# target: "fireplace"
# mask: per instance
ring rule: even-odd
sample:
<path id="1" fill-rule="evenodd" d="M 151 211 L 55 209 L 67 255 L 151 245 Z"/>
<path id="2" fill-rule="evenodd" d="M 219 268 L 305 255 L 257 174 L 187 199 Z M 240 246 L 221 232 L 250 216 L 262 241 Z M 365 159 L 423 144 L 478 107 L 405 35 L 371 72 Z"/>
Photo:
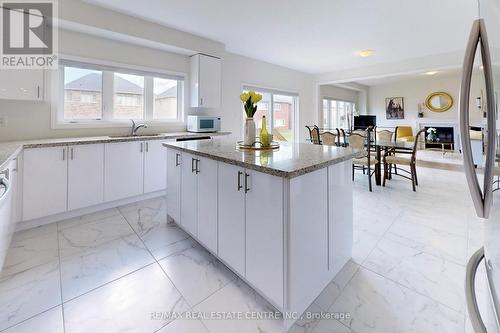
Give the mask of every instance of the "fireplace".
<path id="1" fill-rule="evenodd" d="M 437 148 L 444 149 L 445 146 L 451 150 L 455 150 L 455 131 L 454 127 L 438 126 L 425 126 L 425 148 Z M 434 141 L 427 140 L 427 134 L 428 136 L 427 130 L 430 128 L 436 128 L 436 133 L 437 139 Z"/>

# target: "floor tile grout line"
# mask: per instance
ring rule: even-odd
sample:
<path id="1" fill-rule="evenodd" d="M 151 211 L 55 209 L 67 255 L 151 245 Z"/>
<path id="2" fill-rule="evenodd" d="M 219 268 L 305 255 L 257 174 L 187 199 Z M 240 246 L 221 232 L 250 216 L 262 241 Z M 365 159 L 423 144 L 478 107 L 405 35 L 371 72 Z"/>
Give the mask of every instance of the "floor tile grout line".
<path id="1" fill-rule="evenodd" d="M 61 252 L 59 238 L 59 223 L 57 222 L 56 224 L 57 242 L 58 259 L 59 279 L 60 292 L 61 306 L 62 317 L 63 325 L 63 333 L 65 332 L 65 326 L 66 328 L 64 309 L 63 295 L 62 278 L 62 271 L 61 256 Z"/>
<path id="2" fill-rule="evenodd" d="M 456 310 L 445 304 L 431 297 L 420 292 L 393 279 L 385 276 L 371 269 L 364 266 L 361 267 L 369 271 L 398 285 L 413 292 L 434 302 L 439 304 L 440 305 L 445 307 L 450 310 L 459 314 L 462 314 L 462 311 L 460 311 Z"/>
<path id="3" fill-rule="evenodd" d="M 143 239 L 140 236 L 132 226 L 130 222 L 122 212 L 120 210 L 120 213 L 125 220 L 127 224 L 131 227 L 134 232 L 143 244 L 145 248 L 151 256 L 156 264 L 157 264 L 170 282 L 175 289 L 186 303 L 189 307 L 191 309 L 193 308 L 192 307 L 185 297 L 180 291 L 173 281 L 153 254 L 147 246 Z M 162 327 L 164 327 L 169 324 L 167 324 Z"/>

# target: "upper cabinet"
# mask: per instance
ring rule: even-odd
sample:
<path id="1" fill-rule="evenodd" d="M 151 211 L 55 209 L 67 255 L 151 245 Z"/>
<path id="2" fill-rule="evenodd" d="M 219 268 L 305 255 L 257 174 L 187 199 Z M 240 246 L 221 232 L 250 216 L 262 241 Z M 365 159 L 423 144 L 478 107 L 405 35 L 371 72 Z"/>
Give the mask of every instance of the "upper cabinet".
<path id="1" fill-rule="evenodd" d="M 43 101 L 44 77 L 44 71 L 40 69 L 21 69 L 15 70 L 11 69 L 7 70 L 1 70 L 0 79 L 0 99 L 23 100 Z"/>
<path id="2" fill-rule="evenodd" d="M 191 57 L 191 81 L 190 85 L 191 97 L 191 107 L 215 108 L 219 108 L 221 104 L 222 67 L 222 63 L 220 58 L 199 54 L 198 54 Z"/>

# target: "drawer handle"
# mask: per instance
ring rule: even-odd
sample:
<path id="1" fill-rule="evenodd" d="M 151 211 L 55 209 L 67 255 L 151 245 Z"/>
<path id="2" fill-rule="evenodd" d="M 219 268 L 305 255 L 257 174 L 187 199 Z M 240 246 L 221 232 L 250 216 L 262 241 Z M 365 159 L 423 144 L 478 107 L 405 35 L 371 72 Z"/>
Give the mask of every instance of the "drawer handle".
<path id="1" fill-rule="evenodd" d="M 192 173 L 195 173 L 196 169 L 195 168 L 195 161 L 196 161 L 193 157 L 192 159 Z"/>
<path id="2" fill-rule="evenodd" d="M 241 177 L 243 173 L 244 172 L 238 171 L 238 184 L 237 189 L 239 192 L 242 188 L 241 181 Z"/>
<path id="3" fill-rule="evenodd" d="M 176 153 L 176 158 L 175 165 L 176 167 L 180 165 L 179 159 L 180 155 L 181 154 Z"/>

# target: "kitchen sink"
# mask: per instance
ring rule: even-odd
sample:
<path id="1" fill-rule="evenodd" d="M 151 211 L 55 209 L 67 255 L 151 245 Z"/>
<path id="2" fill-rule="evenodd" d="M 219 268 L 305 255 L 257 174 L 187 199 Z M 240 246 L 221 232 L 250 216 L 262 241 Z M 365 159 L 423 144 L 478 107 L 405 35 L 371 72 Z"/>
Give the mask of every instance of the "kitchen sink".
<path id="1" fill-rule="evenodd" d="M 155 137 L 163 135 L 161 134 L 157 133 L 159 134 L 143 134 L 129 135 L 131 134 L 125 135 L 111 135 L 107 137 L 114 138 L 126 138 L 143 137 Z"/>

